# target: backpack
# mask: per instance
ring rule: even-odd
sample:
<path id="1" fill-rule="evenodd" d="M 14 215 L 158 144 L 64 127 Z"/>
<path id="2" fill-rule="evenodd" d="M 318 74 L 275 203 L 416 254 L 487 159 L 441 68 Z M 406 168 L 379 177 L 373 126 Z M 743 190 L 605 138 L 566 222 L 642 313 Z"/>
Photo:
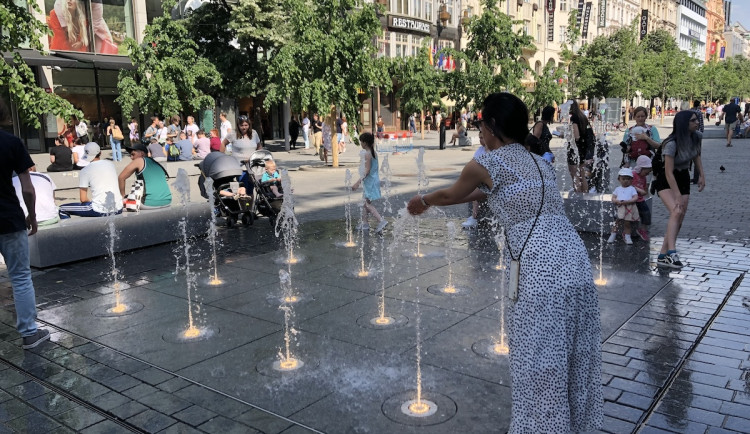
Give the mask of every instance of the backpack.
<path id="1" fill-rule="evenodd" d="M 175 145 L 177 144 L 172 144 L 171 146 L 170 144 L 168 151 L 169 157 L 171 157 L 178 158 L 180 155 L 180 149 Z"/>

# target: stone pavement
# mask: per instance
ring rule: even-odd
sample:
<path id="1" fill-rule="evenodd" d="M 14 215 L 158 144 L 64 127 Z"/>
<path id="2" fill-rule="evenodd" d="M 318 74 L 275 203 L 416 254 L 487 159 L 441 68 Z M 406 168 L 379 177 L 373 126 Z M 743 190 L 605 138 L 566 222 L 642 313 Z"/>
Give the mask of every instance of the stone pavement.
<path id="1" fill-rule="evenodd" d="M 184 277 L 175 274 L 174 246 L 164 245 L 120 255 L 116 258 L 130 288 L 123 291 L 124 301 L 144 308 L 119 319 L 96 314 L 112 302 L 108 261 L 100 259 L 34 272 L 41 321 L 54 332 L 53 341 L 32 351 L 20 351 L 7 278 L 0 285 L 0 432 L 419 432 L 503 432 L 508 427 L 510 403 L 507 358 L 490 355 L 483 346 L 500 331 L 496 251 L 481 249 L 475 236 L 462 230 L 456 239 L 450 267 L 445 258 L 430 255 L 444 252 L 448 238 L 444 218 L 435 213 L 422 219 L 420 246 L 429 257 L 416 263 L 400 254 L 415 247 L 417 229 L 397 223 L 385 233 L 387 243 L 402 242 L 386 254 L 386 267 L 379 265 L 381 238 L 373 236 L 365 241 L 366 266 L 385 277 L 384 281 L 351 279 L 346 274 L 360 267 L 359 251 L 334 247 L 333 242 L 343 240 L 344 168 L 291 171 L 302 237 L 298 254 L 306 260 L 293 267 L 293 281 L 302 300 L 295 304 L 296 354 L 307 363 L 296 375 L 274 373 L 269 365 L 283 345 L 283 313 L 279 311 L 278 274 L 279 244 L 262 218 L 254 227 L 221 229 L 220 276 L 228 282 L 216 289 L 205 284 L 210 268 L 205 240 L 196 240 L 193 269 L 198 269 L 199 320 L 216 334 L 202 341 L 181 343 L 175 338 L 185 326 L 188 309 Z M 743 279 L 750 265 L 750 252 L 742 207 L 748 203 L 740 192 L 742 164 L 750 155 L 750 141 L 740 140 L 728 149 L 719 138 L 704 141 L 708 188 L 693 195 L 677 247 L 688 266 L 672 273 L 653 268 L 666 216 L 662 203 L 655 199 L 652 243 L 603 245 L 601 274 L 609 281 L 601 290 L 606 432 L 750 432 L 750 284 Z M 471 154 L 459 148 L 437 151 L 436 135 L 432 132 L 425 158 L 431 189 L 450 183 Z M 392 407 L 413 394 L 415 353 L 418 340 L 422 347 L 422 370 L 426 397 L 439 402 L 440 412 L 423 419 L 405 417 Z M 389 156 L 394 212 L 415 191 L 415 150 L 404 155 Z M 368 325 L 384 287 L 387 313 L 404 320 L 393 330 L 377 330 Z M 275 152 L 275 159 L 293 170 L 309 163 L 313 157 L 304 151 Z M 584 233 L 595 275 L 599 274 L 599 236 Z M 436 291 L 451 273 L 463 294 L 448 296 Z M 448 220 L 458 224 L 467 213 L 464 205 L 446 210 Z M 350 170 L 357 170 L 357 152 L 349 149 L 342 160 Z M 565 168 L 558 168 L 561 189 L 569 188 Z M 560 140 L 552 143 L 561 162 Z"/>

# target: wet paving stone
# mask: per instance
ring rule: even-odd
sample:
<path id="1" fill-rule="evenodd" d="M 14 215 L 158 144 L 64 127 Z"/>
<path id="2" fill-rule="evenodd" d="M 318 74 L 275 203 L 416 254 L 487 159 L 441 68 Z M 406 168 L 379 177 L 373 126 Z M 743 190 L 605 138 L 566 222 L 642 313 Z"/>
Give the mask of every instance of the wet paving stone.
<path id="1" fill-rule="evenodd" d="M 148 409 L 140 413 L 127 419 L 128 422 L 150 433 L 156 433 L 176 423 L 176 420 L 156 411 Z"/>

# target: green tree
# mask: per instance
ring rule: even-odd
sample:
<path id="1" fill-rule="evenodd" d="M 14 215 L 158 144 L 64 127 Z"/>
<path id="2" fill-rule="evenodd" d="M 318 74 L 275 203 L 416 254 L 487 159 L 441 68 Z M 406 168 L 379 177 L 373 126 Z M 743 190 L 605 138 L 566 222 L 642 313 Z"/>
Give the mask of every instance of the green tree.
<path id="1" fill-rule="evenodd" d="M 490 93 L 506 90 L 524 96 L 525 91 L 521 83 L 525 68 L 520 60 L 523 48 L 532 46 L 533 39 L 520 31 L 514 31 L 513 25 L 521 22 L 514 21 L 500 10 L 498 2 L 491 0 L 482 0 L 483 13 L 477 17 L 473 17 L 466 29 L 468 44 L 462 51 L 446 50 L 446 53 L 453 56 L 458 67 L 444 76 L 444 81 L 449 97 L 455 101 L 458 107 L 467 107 L 471 102 L 480 103 Z"/>
<path id="2" fill-rule="evenodd" d="M 639 66 L 640 84 L 640 90 L 643 96 L 647 98 L 659 97 L 664 106 L 668 96 L 672 96 L 679 92 L 680 83 L 684 80 L 683 76 L 685 64 L 684 59 L 688 54 L 679 49 L 674 38 L 666 30 L 655 30 L 647 35 L 641 42 L 642 55 Z M 662 123 L 665 110 L 661 110 Z"/>
<path id="3" fill-rule="evenodd" d="M 206 92 L 219 88 L 222 80 L 216 68 L 205 58 L 199 55 L 197 44 L 189 38 L 185 20 L 173 20 L 169 15 L 175 0 L 165 0 L 163 4 L 164 14 L 154 19 L 152 23 L 146 27 L 142 45 L 130 38 L 125 40 L 130 59 L 136 70 L 120 70 L 118 85 L 120 95 L 116 100 L 122 107 L 124 113 L 132 113 L 137 106 L 142 112 L 163 114 L 169 116 L 184 112 L 191 112 L 210 107 L 215 104 L 214 98 Z"/>
<path id="4" fill-rule="evenodd" d="M 424 108 L 431 108 L 434 103 L 440 103 L 440 73 L 429 63 L 429 47 L 424 43 L 416 56 L 394 59 L 391 65 L 391 75 L 395 81 L 401 85 L 396 94 L 400 99 L 402 112 L 406 114 L 419 113 L 422 120 Z M 424 133 L 422 124 L 422 134 Z"/>
<path id="5" fill-rule="evenodd" d="M 37 128 L 41 127 L 40 116 L 50 113 L 68 120 L 73 115 L 83 118 L 82 112 L 74 108 L 72 104 L 57 95 L 50 93 L 39 87 L 31 68 L 25 63 L 18 50 L 25 46 L 38 51 L 43 51 L 41 39 L 51 34 L 46 24 L 36 19 L 25 6 L 18 6 L 14 0 L 0 0 L 0 28 L 2 32 L 0 39 L 0 52 L 5 53 L 10 52 L 14 54 L 12 62 L 0 61 L 0 88 L 7 88 L 11 99 L 15 103 L 22 123 Z M 28 2 L 36 13 L 41 13 L 36 2 Z"/>
<path id="6" fill-rule="evenodd" d="M 239 0 L 232 10 L 231 15 L 230 26 L 236 37 L 240 52 L 241 59 L 231 55 L 224 56 L 230 66 L 242 69 L 236 73 L 236 85 L 229 88 L 239 95 L 255 95 L 265 93 L 268 86 L 268 74 L 269 60 L 290 38 L 292 30 L 289 12 L 282 1 L 276 0 Z"/>
<path id="7" fill-rule="evenodd" d="M 270 55 L 268 66 L 268 82 L 264 104 L 268 107 L 275 103 L 282 103 L 290 98 L 309 110 L 328 114 L 332 105 L 351 117 L 360 107 L 360 90 L 370 92 L 371 87 L 377 85 L 390 89 L 392 83 L 387 71 L 387 62 L 376 58 L 376 49 L 372 39 L 382 31 L 374 5 L 360 0 L 283 0 L 282 5 L 289 15 L 287 41 Z"/>
<path id="8" fill-rule="evenodd" d="M 553 64 L 548 63 L 544 68 L 541 74 L 534 74 L 535 78 L 535 86 L 530 96 L 531 100 L 529 107 L 533 113 L 547 106 L 552 106 L 556 103 L 562 103 L 565 98 L 565 94 L 559 81 L 562 77 L 562 70 L 558 68 L 554 68 Z"/>
<path id="9" fill-rule="evenodd" d="M 565 65 L 567 72 L 568 83 L 567 88 L 568 92 L 573 96 L 581 96 L 576 84 L 578 75 L 577 70 L 577 64 L 575 61 L 578 55 L 579 48 L 577 48 L 580 42 L 581 34 L 581 29 L 579 24 L 578 13 L 578 9 L 574 9 L 569 12 L 567 30 L 565 39 L 561 45 L 561 57 Z"/>

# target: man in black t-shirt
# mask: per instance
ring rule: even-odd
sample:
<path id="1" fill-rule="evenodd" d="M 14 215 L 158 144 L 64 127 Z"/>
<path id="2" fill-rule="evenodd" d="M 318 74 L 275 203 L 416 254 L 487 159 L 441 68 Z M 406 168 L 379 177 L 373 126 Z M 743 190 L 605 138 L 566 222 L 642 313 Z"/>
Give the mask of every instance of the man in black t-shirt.
<path id="1" fill-rule="evenodd" d="M 725 131 L 727 139 L 726 147 L 731 147 L 732 138 L 734 134 L 735 127 L 736 127 L 738 122 L 742 122 L 742 118 L 741 109 L 733 100 L 729 100 L 731 101 L 723 107 L 723 112 L 721 116 L 725 119 Z"/>
<path id="2" fill-rule="evenodd" d="M 59 137 L 55 139 L 56 146 L 50 149 L 50 160 L 51 164 L 47 167 L 47 172 L 60 172 L 73 170 L 73 157 L 72 155 L 73 151 L 68 147 L 64 137 Z"/>
<path id="3" fill-rule="evenodd" d="M 17 319 L 17 329 L 23 339 L 22 347 L 26 349 L 33 348 L 49 338 L 49 330 L 37 329 L 36 316 L 35 293 L 31 277 L 28 240 L 28 236 L 36 233 L 37 227 L 35 208 L 35 192 L 28 169 L 35 165 L 19 138 L 0 130 L 0 219 L 3 223 L 0 227 L 0 253 L 4 257 L 13 290 L 13 295 Z M 12 183 L 13 172 L 19 175 L 23 197 L 28 213 L 26 218 Z"/>

